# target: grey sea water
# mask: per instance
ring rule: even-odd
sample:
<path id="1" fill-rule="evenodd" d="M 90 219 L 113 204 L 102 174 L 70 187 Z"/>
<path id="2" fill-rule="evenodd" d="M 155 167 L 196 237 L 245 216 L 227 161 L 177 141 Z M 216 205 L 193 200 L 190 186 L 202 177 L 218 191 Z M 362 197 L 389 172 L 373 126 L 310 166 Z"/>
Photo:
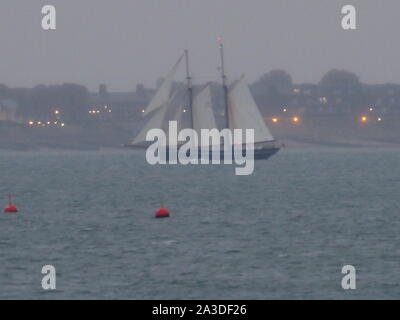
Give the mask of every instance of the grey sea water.
<path id="1" fill-rule="evenodd" d="M 77 152 L 73 151 L 13 152 L 0 151 L 0 196 L 2 205 L 6 205 L 8 192 L 12 191 L 20 211 L 17 215 L 0 213 L 0 299 L 51 299 L 307 299 L 400 298 L 400 149 L 328 149 L 309 148 L 305 149 L 286 149 L 267 161 L 257 162 L 253 176 L 235 176 L 233 166 L 169 166 L 153 167 L 146 164 L 141 153 L 126 151 Z M 348 263 L 357 268 L 357 290 L 345 292 L 341 287 L 341 267 Z M 57 271 L 57 290 L 50 292 L 41 289 L 42 265 L 53 264 Z M 161 196 L 172 213 L 171 219 L 157 220 L 152 216 L 160 204 Z"/>

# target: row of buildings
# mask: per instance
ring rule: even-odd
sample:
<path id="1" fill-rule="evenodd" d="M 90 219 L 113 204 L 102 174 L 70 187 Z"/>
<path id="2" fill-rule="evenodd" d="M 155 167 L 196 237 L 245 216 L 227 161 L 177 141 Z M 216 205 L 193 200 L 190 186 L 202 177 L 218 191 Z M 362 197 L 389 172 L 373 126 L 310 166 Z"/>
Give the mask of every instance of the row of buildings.
<path id="1" fill-rule="evenodd" d="M 258 91 L 252 88 L 253 94 L 262 114 L 266 117 L 278 116 L 284 113 L 309 117 L 321 115 L 326 116 L 357 116 L 364 112 L 374 110 L 375 114 L 386 115 L 400 115 L 400 85 L 365 85 L 355 90 L 327 90 L 317 85 L 309 84 L 293 85 L 289 91 L 283 93 L 264 90 Z M 141 116 L 142 111 L 146 107 L 154 93 L 153 89 L 147 89 L 140 85 L 136 88 L 136 92 L 107 93 L 106 88 L 103 84 L 98 93 L 91 93 L 91 105 L 93 110 L 98 110 L 104 114 L 102 107 L 106 106 L 113 109 L 106 115 L 115 119 L 126 120 L 134 120 Z M 212 84 L 215 111 L 217 116 L 224 112 L 222 89 L 219 84 Z"/>
<path id="2" fill-rule="evenodd" d="M 265 117 L 271 117 L 278 116 L 283 113 L 303 116 L 326 115 L 357 115 L 372 109 L 379 115 L 400 115 L 400 85 L 362 85 L 352 88 L 328 89 L 314 84 L 304 84 L 300 85 L 294 85 L 288 90 L 281 92 L 274 90 L 251 87 L 258 106 Z M 85 109 L 86 121 L 120 121 L 124 122 L 139 121 L 142 117 L 142 112 L 149 102 L 155 90 L 147 88 L 140 84 L 136 86 L 136 91 L 126 92 L 108 92 L 106 85 L 102 84 L 97 92 L 89 92 L 87 105 L 79 107 Z M 7 121 L 24 123 L 33 120 L 24 117 L 18 110 L 19 106 L 18 101 L 8 97 L 4 98 L 0 97 L 0 121 Z M 223 112 L 222 91 L 219 84 L 211 84 L 215 98 L 216 116 Z"/>

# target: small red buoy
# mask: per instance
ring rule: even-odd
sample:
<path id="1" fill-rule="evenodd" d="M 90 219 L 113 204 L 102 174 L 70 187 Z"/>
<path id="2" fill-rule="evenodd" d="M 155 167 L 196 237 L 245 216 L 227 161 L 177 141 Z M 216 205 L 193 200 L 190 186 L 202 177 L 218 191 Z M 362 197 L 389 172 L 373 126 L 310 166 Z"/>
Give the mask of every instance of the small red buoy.
<path id="1" fill-rule="evenodd" d="M 155 217 L 158 218 L 166 218 L 170 216 L 170 211 L 167 209 L 163 207 L 159 208 L 155 213 Z"/>
<path id="2" fill-rule="evenodd" d="M 4 209 L 4 212 L 9 213 L 17 213 L 18 211 L 17 207 L 13 204 L 11 198 L 11 194 L 9 194 L 9 202 L 8 206 Z"/>
<path id="3" fill-rule="evenodd" d="M 18 211 L 18 210 L 15 205 L 9 204 L 4 210 L 4 212 L 9 213 L 17 213 Z"/>

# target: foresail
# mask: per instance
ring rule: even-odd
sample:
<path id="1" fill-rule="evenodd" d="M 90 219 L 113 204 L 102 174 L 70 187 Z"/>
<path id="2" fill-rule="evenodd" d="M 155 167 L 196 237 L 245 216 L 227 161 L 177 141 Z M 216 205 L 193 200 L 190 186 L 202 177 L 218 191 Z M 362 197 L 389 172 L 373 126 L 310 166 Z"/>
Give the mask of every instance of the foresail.
<path id="1" fill-rule="evenodd" d="M 182 118 L 183 106 L 178 102 L 182 100 L 181 97 L 182 93 L 178 90 L 176 90 L 165 104 L 163 108 L 159 108 L 152 116 L 140 132 L 135 139 L 132 144 L 135 145 L 141 145 L 147 143 L 146 138 L 147 132 L 152 129 L 161 129 L 168 133 L 168 121 L 174 120 L 178 122 L 178 129 L 179 131 L 182 122 Z"/>
<path id="2" fill-rule="evenodd" d="M 212 129 L 217 128 L 216 122 L 212 105 L 212 99 L 210 86 L 208 85 L 200 91 L 193 99 L 193 123 L 194 129 L 199 135 L 201 129 Z"/>
<path id="3" fill-rule="evenodd" d="M 231 129 L 255 129 L 255 143 L 269 141 L 273 141 L 274 139 L 267 126 L 256 104 L 243 75 L 238 81 L 233 84 L 229 91 L 229 121 Z"/>
<path id="4" fill-rule="evenodd" d="M 146 115 L 161 107 L 166 104 L 169 100 L 171 95 L 171 91 L 173 80 L 180 63 L 183 59 L 183 55 L 182 55 L 172 69 L 168 74 L 164 80 L 154 96 L 150 102 L 144 113 L 144 115 Z"/>
<path id="5" fill-rule="evenodd" d="M 166 108 L 159 108 L 153 116 L 147 123 L 144 127 L 136 137 L 132 144 L 135 145 L 139 145 L 145 143 L 146 143 L 146 137 L 147 133 L 149 130 L 157 128 L 158 129 L 162 129 L 164 124 L 165 120 L 166 113 L 168 109 Z"/>

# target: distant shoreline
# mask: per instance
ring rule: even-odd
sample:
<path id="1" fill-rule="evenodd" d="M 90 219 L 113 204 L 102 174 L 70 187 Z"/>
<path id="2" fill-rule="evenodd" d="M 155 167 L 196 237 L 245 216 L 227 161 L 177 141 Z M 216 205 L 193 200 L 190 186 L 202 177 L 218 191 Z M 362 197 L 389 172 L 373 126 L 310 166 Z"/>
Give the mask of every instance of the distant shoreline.
<path id="1" fill-rule="evenodd" d="M 328 149 L 361 149 L 365 148 L 372 149 L 395 149 L 400 148 L 400 143 L 368 141 L 361 141 L 357 140 L 349 142 L 331 141 L 309 141 L 305 139 L 296 139 L 294 140 L 286 139 L 284 140 L 278 140 L 278 144 L 282 144 L 282 149 L 311 149 L 315 148 Z M 97 146 L 99 147 L 75 146 L 76 147 L 68 146 L 60 146 L 56 147 L 42 146 L 37 146 L 33 148 L 13 147 L 0 146 L 0 152 L 6 151 L 26 153 L 31 152 L 76 151 L 88 152 L 95 151 L 128 151 L 132 152 L 132 150 L 122 146 L 106 147 Z"/>
<path id="2" fill-rule="evenodd" d="M 284 144 L 286 148 L 318 148 L 322 147 L 329 148 L 396 148 L 400 147 L 400 117 L 390 117 L 379 123 L 371 123 L 363 124 L 345 117 L 334 117 L 324 118 L 308 116 L 310 117 L 303 117 L 300 123 L 295 124 L 285 121 L 267 124 L 279 144 Z M 142 123 L 127 122 L 121 123 L 106 123 L 74 125 L 67 125 L 63 128 L 32 127 L 27 125 L 0 122 L 0 150 L 23 151 L 48 150 L 72 150 L 93 151 L 105 149 L 124 150 L 123 145 L 128 143 L 132 140 L 143 125 Z"/>

